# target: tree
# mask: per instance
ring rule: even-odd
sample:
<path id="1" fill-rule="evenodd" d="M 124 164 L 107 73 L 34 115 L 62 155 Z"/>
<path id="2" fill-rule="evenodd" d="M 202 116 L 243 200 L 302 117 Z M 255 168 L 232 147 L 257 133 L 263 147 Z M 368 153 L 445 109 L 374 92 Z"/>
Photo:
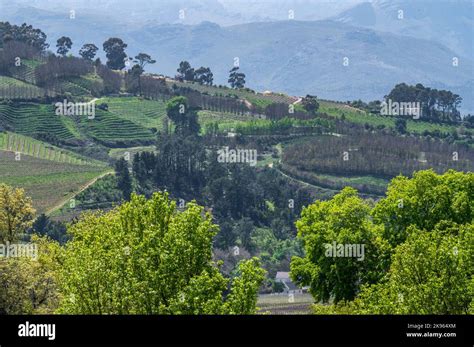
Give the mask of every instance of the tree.
<path id="1" fill-rule="evenodd" d="M 60 297 L 58 289 L 58 270 L 60 266 L 60 259 L 62 251 L 59 244 L 43 237 L 33 236 L 31 242 L 37 247 L 36 258 L 26 257 L 6 258 L 0 257 L 0 315 L 49 314 L 53 314 L 59 305 Z"/>
<path id="2" fill-rule="evenodd" d="M 388 243 L 381 237 L 382 229 L 371 221 L 370 212 L 370 207 L 367 202 L 358 197 L 354 189 L 346 187 L 329 201 L 318 201 L 302 210 L 301 219 L 296 222 L 299 237 L 304 241 L 305 258 L 293 257 L 291 263 L 291 278 L 297 283 L 310 286 L 310 292 L 316 300 L 326 302 L 332 297 L 336 303 L 342 300 L 353 300 L 362 284 L 375 283 L 381 278 L 389 263 L 387 257 Z"/>
<path id="3" fill-rule="evenodd" d="M 127 73 L 126 77 L 126 81 L 127 91 L 130 92 L 136 93 L 137 91 L 141 95 L 142 91 L 141 86 L 141 75 L 142 75 L 144 71 L 140 65 L 139 64 L 135 64 Z"/>
<path id="4" fill-rule="evenodd" d="M 324 306 L 316 305 L 315 313 L 363 314 L 472 314 L 474 307 L 474 283 L 472 278 L 474 265 L 474 226 L 472 222 L 472 203 L 474 195 L 474 177 L 472 173 L 449 171 L 442 175 L 437 175 L 431 170 L 416 172 L 412 179 L 401 176 L 394 178 L 388 188 L 387 197 L 379 201 L 370 212 L 370 221 L 377 229 L 382 228 L 380 249 L 385 255 L 380 259 L 378 281 L 363 283 L 353 301 L 344 303 L 334 299 L 335 305 Z M 320 238 L 314 231 L 319 230 L 330 231 L 325 222 L 326 218 L 333 219 L 339 225 L 344 225 L 349 218 L 343 213 L 346 209 L 343 204 L 334 204 L 336 214 L 322 211 L 320 215 L 303 212 L 301 220 L 307 220 L 304 231 L 307 235 L 305 241 L 317 248 Z M 293 259 L 292 264 L 292 276 L 299 275 L 308 281 L 315 277 L 330 280 L 323 268 L 324 261 L 317 254 L 306 251 L 306 259 Z M 347 278 L 347 274 L 339 273 L 340 278 Z M 358 231 L 354 226 L 349 229 Z M 390 264 L 386 266 L 388 259 Z"/>
<path id="5" fill-rule="evenodd" d="M 404 83 L 400 83 L 395 86 L 385 98 L 387 103 L 391 102 L 402 103 L 419 103 L 421 110 L 421 117 L 430 121 L 442 121 L 450 123 L 459 123 L 461 120 L 460 113 L 458 109 L 463 99 L 458 95 L 446 90 L 439 90 L 432 88 L 425 87 L 419 83 L 414 86 L 408 85 Z"/>
<path id="6" fill-rule="evenodd" d="M 407 123 L 406 119 L 401 118 L 397 118 L 395 121 L 395 127 L 398 133 L 403 134 L 405 134 L 407 131 Z"/>
<path id="7" fill-rule="evenodd" d="M 257 291 L 263 280 L 264 272 L 255 258 L 240 263 L 237 276 L 230 280 L 222 276 L 217 265 L 212 261 L 212 239 L 218 230 L 210 215 L 194 202 L 189 203 L 184 211 L 177 211 L 175 202 L 171 201 L 166 193 L 154 193 L 150 200 L 142 196 L 133 195 L 130 201 L 105 214 L 89 213 L 69 228 L 73 238 L 66 246 L 63 266 L 61 270 L 61 291 L 64 297 L 59 312 L 71 314 L 254 314 Z"/>
<path id="8" fill-rule="evenodd" d="M 155 64 L 157 60 L 153 60 L 150 55 L 149 55 L 145 53 L 140 53 L 136 56 L 135 57 L 135 62 L 138 63 L 138 64 L 143 71 L 144 71 L 145 66 L 148 64 Z"/>
<path id="9" fill-rule="evenodd" d="M 202 84 L 212 86 L 213 82 L 213 75 L 209 67 L 205 68 L 206 67 L 201 67 L 195 71 L 194 81 L 195 81 L 202 85 Z"/>
<path id="10" fill-rule="evenodd" d="M 319 108 L 319 104 L 316 96 L 308 95 L 302 99 L 302 104 L 305 110 L 310 113 L 314 115 L 317 111 Z"/>
<path id="11" fill-rule="evenodd" d="M 422 230 L 433 230 L 440 221 L 449 221 L 461 224 L 470 223 L 474 215 L 472 203 L 474 196 L 474 173 L 466 173 L 450 170 L 442 175 L 438 175 L 432 170 L 415 172 L 412 179 L 402 176 L 398 176 L 391 181 L 388 187 L 386 197 L 380 200 L 372 211 L 374 221 L 384 226 L 384 236 L 393 247 L 405 241 L 410 231 L 409 227 L 413 226 Z"/>
<path id="12" fill-rule="evenodd" d="M 32 224 L 35 211 L 30 198 L 26 196 L 23 189 L 16 188 L 12 188 L 4 184 L 0 184 L 0 243 L 5 243 L 6 241 L 13 242 L 17 241 L 27 230 Z"/>
<path id="13" fill-rule="evenodd" d="M 139 53 L 135 58 L 134 62 L 136 63 L 129 72 L 129 76 L 131 77 L 131 81 L 127 79 L 127 90 L 134 92 L 138 89 L 139 94 L 142 95 L 142 91 L 141 76 L 144 71 L 144 67 L 148 64 L 153 64 L 157 62 L 151 58 L 151 56 L 145 53 Z"/>
<path id="14" fill-rule="evenodd" d="M 68 37 L 63 36 L 57 40 L 57 44 L 56 45 L 57 49 L 57 53 L 63 56 L 65 56 L 71 48 L 72 46 L 72 42 L 70 38 Z"/>
<path id="15" fill-rule="evenodd" d="M 127 48 L 127 44 L 126 44 L 119 38 L 110 38 L 103 43 L 103 49 L 106 53 L 107 61 L 106 65 L 111 69 L 116 70 L 122 70 L 125 66 L 125 60 L 127 56 L 125 52 L 125 48 Z"/>
<path id="16" fill-rule="evenodd" d="M 246 75 L 243 73 L 237 72 L 239 71 L 239 67 L 233 67 L 229 72 L 229 77 L 228 82 L 232 88 L 239 89 L 243 88 L 245 84 L 245 79 Z"/>
<path id="17" fill-rule="evenodd" d="M 387 280 L 375 285 L 365 287 L 355 301 L 354 306 L 357 313 L 364 314 L 434 314 L 439 315 L 472 313 L 474 299 L 472 283 L 472 279 L 474 264 L 474 253 L 472 245 L 474 244 L 474 224 L 469 224 L 462 226 L 455 223 L 447 223 L 443 222 L 438 224 L 434 230 L 424 231 L 411 226 L 408 239 L 395 249 L 391 266 L 387 276 Z"/>
<path id="18" fill-rule="evenodd" d="M 181 63 L 180 61 L 179 67 L 177 70 L 179 79 L 187 81 L 192 81 L 194 80 L 195 72 L 193 68 L 191 67 L 190 63 L 186 61 L 182 61 Z"/>
<path id="19" fill-rule="evenodd" d="M 36 29 L 31 26 L 24 23 L 21 26 L 13 25 L 7 22 L 0 22 L 0 45 L 4 42 L 12 41 L 16 41 L 25 43 L 42 51 L 46 50 L 50 45 L 46 43 L 47 39 L 46 34 L 39 29 Z"/>
<path id="20" fill-rule="evenodd" d="M 175 130 L 176 133 L 185 135 L 185 136 L 199 133 L 200 126 L 199 125 L 196 112 L 189 107 L 187 98 L 182 96 L 178 96 L 171 99 L 166 103 L 166 108 L 167 116 L 172 120 L 176 127 Z"/>
<path id="21" fill-rule="evenodd" d="M 80 50 L 79 53 L 83 59 L 87 60 L 92 62 L 98 50 L 98 48 L 96 45 L 92 44 L 84 44 Z"/>
<path id="22" fill-rule="evenodd" d="M 117 187 L 122 193 L 125 200 L 129 201 L 132 191 L 132 180 L 130 175 L 127 161 L 123 157 L 117 161 L 115 165 L 115 169 L 117 180 Z"/>

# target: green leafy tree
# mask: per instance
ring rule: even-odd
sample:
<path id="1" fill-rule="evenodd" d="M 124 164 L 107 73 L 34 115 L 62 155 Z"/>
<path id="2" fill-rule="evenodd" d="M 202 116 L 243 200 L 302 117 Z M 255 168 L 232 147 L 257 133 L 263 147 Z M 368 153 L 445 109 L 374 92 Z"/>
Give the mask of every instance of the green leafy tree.
<path id="1" fill-rule="evenodd" d="M 385 280 L 378 284 L 365 287 L 354 302 L 355 312 L 363 314 L 471 314 L 474 300 L 472 282 L 474 270 L 474 224 L 461 226 L 454 223 L 442 222 L 432 231 L 423 231 L 411 226 L 408 238 L 405 242 L 396 247 L 390 269 Z"/>
<path id="2" fill-rule="evenodd" d="M 98 50 L 98 48 L 96 45 L 92 44 L 84 44 L 80 50 L 79 53 L 83 59 L 90 61 L 94 61 L 93 60 Z"/>
<path id="3" fill-rule="evenodd" d="M 239 72 L 239 67 L 235 66 L 229 71 L 229 77 L 228 82 L 232 88 L 239 89 L 244 88 L 246 82 L 245 79 L 246 75 L 243 73 Z"/>
<path id="4" fill-rule="evenodd" d="M 166 108 L 167 116 L 172 120 L 175 125 L 175 132 L 178 134 L 186 135 L 198 134 L 200 129 L 196 112 L 190 108 L 187 98 L 182 96 L 178 96 L 169 100 L 166 104 Z"/>
<path id="5" fill-rule="evenodd" d="M 35 314 L 53 314 L 59 305 L 60 297 L 58 289 L 58 271 L 60 264 L 62 251 L 59 244 L 43 237 L 33 236 L 31 241 L 37 248 L 36 259 L 28 257 L 4 258 L 0 257 L 0 314 L 4 315 Z"/>
<path id="6" fill-rule="evenodd" d="M 395 177 L 388 186 L 386 198 L 379 200 L 372 213 L 376 223 L 383 225 L 384 229 L 384 238 L 388 240 L 393 247 L 405 241 L 409 233 L 408 227 L 412 225 L 423 230 L 433 230 L 440 221 L 450 221 L 460 224 L 470 223 L 474 215 L 473 207 L 474 195 L 474 173 L 466 173 L 450 170 L 441 176 L 431 170 L 416 172 L 412 179 L 402 176 Z"/>
<path id="7" fill-rule="evenodd" d="M 23 189 L 16 188 L 12 188 L 4 184 L 0 183 L 0 243 L 17 241 L 27 230 L 32 225 L 35 212 L 30 198 L 26 196 Z"/>
<path id="8" fill-rule="evenodd" d="M 188 204 L 183 212 L 177 211 L 176 203 L 170 200 L 166 193 L 154 193 L 150 200 L 142 196 L 133 195 L 130 201 L 105 214 L 93 213 L 86 214 L 76 223 L 70 226 L 72 240 L 66 246 L 63 266 L 61 270 L 61 290 L 63 298 L 59 312 L 71 314 L 254 314 L 257 292 L 264 278 L 264 272 L 259 266 L 259 260 L 253 259 L 242 262 L 238 269 L 238 275 L 230 280 L 222 276 L 217 265 L 212 261 L 212 240 L 218 230 L 210 215 L 194 202 Z"/>
<path id="9" fill-rule="evenodd" d="M 72 42 L 70 38 L 68 37 L 63 36 L 57 40 L 57 44 L 56 45 L 57 49 L 57 53 L 63 56 L 65 56 L 71 48 L 72 46 Z"/>
<path id="10" fill-rule="evenodd" d="M 370 216 L 370 207 L 367 202 L 358 197 L 355 189 L 346 187 L 329 201 L 318 201 L 302 210 L 301 218 L 297 222 L 298 237 L 304 241 L 305 258 L 293 257 L 291 263 L 291 277 L 296 283 L 309 286 L 311 294 L 319 301 L 327 302 L 332 297 L 336 303 L 342 300 L 352 300 L 359 291 L 360 285 L 368 283 L 376 283 L 381 277 L 388 266 L 387 251 L 388 245 L 382 237 L 382 229 L 373 223 Z M 342 245 L 343 252 L 339 253 Z M 349 255 L 349 246 L 351 250 Z"/>
<path id="11" fill-rule="evenodd" d="M 474 177 L 472 173 L 458 172 L 451 170 L 442 175 L 438 175 L 431 170 L 416 172 L 412 179 L 401 176 L 394 178 L 389 186 L 386 198 L 380 200 L 371 211 L 372 221 L 377 229 L 382 227 L 383 240 L 389 245 L 383 247 L 385 254 L 389 256 L 390 264 L 380 268 L 380 279 L 375 283 L 363 283 L 354 301 L 340 301 L 328 306 L 315 305 L 314 312 L 320 314 L 462 314 L 473 313 L 474 284 L 473 280 L 474 266 L 474 227 L 472 221 L 472 216 Z M 310 279 L 321 272 L 318 257 L 310 258 L 307 253 L 306 263 L 296 258 L 292 264 L 302 275 Z M 337 220 L 342 224 L 349 219 L 343 215 L 339 215 Z M 315 244 L 319 240 L 315 238 L 307 241 Z M 318 230 L 316 225 L 308 230 Z"/>
<path id="12" fill-rule="evenodd" d="M 103 49 L 106 53 L 107 61 L 106 65 L 111 69 L 116 70 L 122 70 L 125 66 L 125 60 L 127 57 L 125 50 L 128 46 L 119 38 L 110 38 L 103 43 Z"/>

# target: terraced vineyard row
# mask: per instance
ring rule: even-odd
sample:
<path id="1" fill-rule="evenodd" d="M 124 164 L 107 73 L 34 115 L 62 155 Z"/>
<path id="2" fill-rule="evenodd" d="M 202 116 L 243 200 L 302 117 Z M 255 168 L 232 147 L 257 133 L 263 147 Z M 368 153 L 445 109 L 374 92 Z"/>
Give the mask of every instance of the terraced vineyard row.
<path id="1" fill-rule="evenodd" d="M 68 128 L 63 121 L 63 116 L 56 116 L 53 105 L 23 103 L 14 106 L 6 105 L 0 105 L 0 122 L 5 123 L 11 127 L 16 132 L 29 135 L 37 133 L 51 134 L 55 136 L 59 139 L 66 140 L 73 139 L 75 136 Z"/>
<path id="2" fill-rule="evenodd" d="M 9 99 L 30 99 L 39 97 L 45 95 L 46 91 L 43 89 L 34 85 L 24 82 L 23 81 L 5 76 L 0 76 L 0 98 Z"/>
<path id="3" fill-rule="evenodd" d="M 102 98 L 95 103 L 99 104 L 103 102 L 108 105 L 108 110 L 121 118 L 132 122 L 143 127 L 161 129 L 162 127 L 162 121 L 166 113 L 165 103 L 162 101 L 155 101 L 143 99 L 136 97 L 124 97 L 122 98 Z"/>
<path id="4" fill-rule="evenodd" d="M 94 166 L 105 166 L 105 164 L 98 161 L 91 160 L 87 158 L 78 155 L 72 152 L 45 143 L 27 136 L 7 132 L 5 133 L 0 133 L 0 149 L 8 151 L 17 152 L 28 155 L 35 158 L 43 159 L 63 163 Z"/>
<path id="5" fill-rule="evenodd" d="M 99 76 L 90 74 L 85 76 L 77 77 L 71 77 L 67 78 L 67 81 L 74 85 L 85 93 L 86 95 L 89 94 L 98 96 L 102 91 L 104 86 L 103 81 Z"/>
<path id="6" fill-rule="evenodd" d="M 21 65 L 17 67 L 12 71 L 14 79 L 15 78 L 24 81 L 28 83 L 35 84 L 36 82 L 35 73 L 35 69 L 37 66 L 42 64 L 42 63 L 41 59 L 37 60 L 23 60 L 21 61 Z"/>
<path id="7" fill-rule="evenodd" d="M 153 133 L 148 129 L 129 120 L 117 117 L 114 113 L 97 109 L 96 112 L 95 118 L 90 120 L 85 117 L 80 117 L 80 122 L 82 130 L 94 139 L 105 142 L 130 141 L 151 141 L 155 138 Z"/>

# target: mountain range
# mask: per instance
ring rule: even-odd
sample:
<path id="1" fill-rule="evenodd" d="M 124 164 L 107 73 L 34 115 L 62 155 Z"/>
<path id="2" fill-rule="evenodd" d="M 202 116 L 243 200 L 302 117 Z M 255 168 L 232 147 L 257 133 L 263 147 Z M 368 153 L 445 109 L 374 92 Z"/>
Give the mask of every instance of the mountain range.
<path id="1" fill-rule="evenodd" d="M 309 0 L 241 1 L 233 2 L 226 0 L 200 0 L 147 2 L 142 0 L 132 2 L 104 0 L 100 1 L 67 1 L 55 7 L 53 1 L 8 1 L 0 0 L 1 18 L 19 24 L 25 21 L 45 31 L 53 48 L 58 37 L 64 35 L 71 37 L 75 54 L 83 44 L 91 42 L 100 47 L 106 39 L 113 36 L 122 38 L 128 45 L 127 53 L 131 56 L 144 51 L 157 60 L 156 64 L 147 67 L 147 71 L 174 76 L 180 60 L 188 60 L 194 67 L 208 66 L 213 70 L 216 84 L 226 84 L 228 72 L 238 56 L 241 69 L 247 76 L 247 86 L 253 89 L 279 91 L 295 95 L 312 94 L 322 98 L 341 100 L 361 99 L 366 100 L 381 99 L 397 83 L 422 83 L 429 87 L 449 89 L 463 96 L 462 108 L 465 113 L 474 111 L 473 12 L 472 1 L 436 1 L 388 0 L 328 2 L 324 3 Z M 185 20 L 176 20 L 177 12 L 185 8 Z M 286 18 L 290 7 L 294 8 L 294 20 Z M 70 20 L 68 8 L 75 8 L 75 18 Z M 458 61 L 458 66 L 453 65 L 454 58 Z"/>

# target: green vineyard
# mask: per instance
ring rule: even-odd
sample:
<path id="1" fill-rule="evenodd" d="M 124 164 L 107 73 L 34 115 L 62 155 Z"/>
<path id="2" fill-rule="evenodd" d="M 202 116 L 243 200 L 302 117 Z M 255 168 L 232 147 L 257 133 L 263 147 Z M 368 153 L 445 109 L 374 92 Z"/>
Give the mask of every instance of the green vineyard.
<path id="1" fill-rule="evenodd" d="M 96 140 L 110 144 L 123 141 L 126 142 L 132 141 L 141 142 L 153 141 L 154 137 L 153 133 L 148 129 L 129 120 L 121 118 L 109 111 L 104 111 L 100 109 L 96 109 L 96 114 L 94 119 L 89 119 L 86 117 L 80 117 L 79 121 L 81 130 L 89 136 Z"/>
<path id="2" fill-rule="evenodd" d="M 161 129 L 163 119 L 166 114 L 165 103 L 162 101 L 155 101 L 143 99 L 136 97 L 123 97 L 121 98 L 102 98 L 96 102 L 96 104 L 105 103 L 108 105 L 108 110 L 122 119 L 129 121 L 146 128 L 152 128 Z"/>
<path id="3" fill-rule="evenodd" d="M 78 165 L 99 166 L 105 166 L 105 164 L 101 162 L 80 156 L 74 153 L 26 136 L 8 132 L 4 133 L 0 133 L 0 150 L 3 150 L 28 155 L 35 158 L 47 160 L 61 163 L 65 163 Z"/>
<path id="4" fill-rule="evenodd" d="M 65 117 L 56 115 L 53 105 L 36 104 L 28 103 L 24 103 L 13 106 L 7 105 L 0 105 L 0 118 L 3 122 L 17 133 L 30 135 L 39 133 L 50 134 L 61 140 L 67 140 L 72 139 L 76 136 L 71 131 L 66 124 Z"/>

